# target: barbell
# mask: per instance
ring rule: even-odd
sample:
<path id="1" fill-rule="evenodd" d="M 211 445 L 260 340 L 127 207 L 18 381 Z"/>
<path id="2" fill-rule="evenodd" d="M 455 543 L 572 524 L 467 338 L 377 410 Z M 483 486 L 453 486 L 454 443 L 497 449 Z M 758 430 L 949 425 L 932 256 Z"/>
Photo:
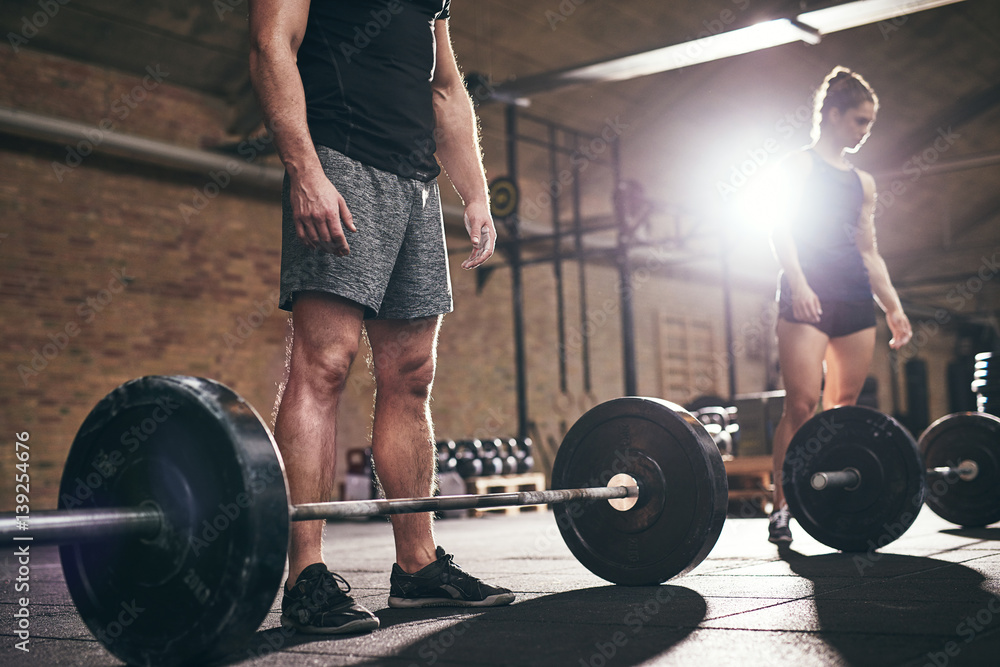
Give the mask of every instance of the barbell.
<path id="1" fill-rule="evenodd" d="M 699 564 L 717 542 L 725 520 L 728 490 L 721 453 L 701 423 L 680 407 L 660 399 L 633 397 L 614 399 L 590 409 L 568 431 L 554 461 L 551 490 L 493 494 L 315 503 L 290 506 L 283 466 L 272 436 L 257 412 L 232 390 L 210 379 L 175 376 L 148 376 L 122 384 L 100 401 L 83 422 L 70 449 L 60 485 L 58 510 L 0 515 L 0 538 L 21 545 L 58 544 L 68 590 L 86 626 L 111 653 L 130 664 L 180 664 L 225 655 L 243 647 L 271 609 L 284 575 L 290 522 L 484 507 L 553 504 L 558 528 L 569 549 L 585 567 L 606 580 L 623 585 L 653 585 L 687 572 Z"/>
<path id="2" fill-rule="evenodd" d="M 964 526 L 984 526 L 1000 520 L 1000 418 L 988 413 L 966 412 L 945 416 L 929 426 L 917 441 L 896 419 L 866 407 L 845 406 L 828 410 L 811 418 L 796 433 L 789 446 L 782 471 L 782 486 L 792 514 L 809 535 L 826 545 L 844 551 L 867 551 L 885 546 L 899 537 L 911 526 L 924 502 L 943 519 Z"/>

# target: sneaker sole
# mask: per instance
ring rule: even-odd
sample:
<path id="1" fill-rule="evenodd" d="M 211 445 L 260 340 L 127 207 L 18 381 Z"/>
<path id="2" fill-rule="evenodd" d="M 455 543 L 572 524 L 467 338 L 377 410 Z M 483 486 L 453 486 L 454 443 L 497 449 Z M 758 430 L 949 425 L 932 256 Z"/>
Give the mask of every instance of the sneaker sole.
<path id="1" fill-rule="evenodd" d="M 780 536 L 778 537 L 769 537 L 768 541 L 773 544 L 786 544 L 792 542 L 792 536 Z"/>
<path id="2" fill-rule="evenodd" d="M 410 598 L 388 597 L 388 605 L 393 608 L 415 608 L 438 607 L 488 607 L 503 606 L 511 603 L 516 598 L 512 592 L 489 596 L 480 601 L 449 598 Z"/>
<path id="3" fill-rule="evenodd" d="M 355 634 L 369 632 L 378 628 L 380 624 L 378 618 L 362 619 L 355 620 L 340 626 L 330 627 L 320 626 L 304 625 L 296 622 L 284 616 L 281 616 L 280 623 L 282 627 L 293 629 L 308 634 Z"/>

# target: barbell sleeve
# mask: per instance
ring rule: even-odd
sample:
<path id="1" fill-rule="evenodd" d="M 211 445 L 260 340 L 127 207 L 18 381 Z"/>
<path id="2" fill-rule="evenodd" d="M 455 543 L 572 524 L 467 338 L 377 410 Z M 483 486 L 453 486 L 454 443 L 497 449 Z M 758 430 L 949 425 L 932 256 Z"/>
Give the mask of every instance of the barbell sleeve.
<path id="1" fill-rule="evenodd" d="M 963 460 L 956 466 L 942 466 L 927 469 L 927 475 L 941 475 L 945 476 L 953 474 L 958 476 L 962 481 L 970 481 L 976 478 L 979 473 L 979 467 L 976 461 L 970 460 Z"/>
<path id="2" fill-rule="evenodd" d="M 830 471 L 814 473 L 810 479 L 810 483 L 813 489 L 818 490 L 822 490 L 828 488 L 843 488 L 849 490 L 857 487 L 861 481 L 860 473 L 855 469 L 849 468 L 839 471 Z"/>
<path id="3" fill-rule="evenodd" d="M 65 544 L 100 540 L 122 536 L 145 538 L 155 537 L 162 528 L 162 512 L 153 506 L 140 506 L 130 508 L 105 508 L 32 511 L 27 517 L 6 512 L 0 516 L 0 544 L 21 541 L 35 545 Z"/>

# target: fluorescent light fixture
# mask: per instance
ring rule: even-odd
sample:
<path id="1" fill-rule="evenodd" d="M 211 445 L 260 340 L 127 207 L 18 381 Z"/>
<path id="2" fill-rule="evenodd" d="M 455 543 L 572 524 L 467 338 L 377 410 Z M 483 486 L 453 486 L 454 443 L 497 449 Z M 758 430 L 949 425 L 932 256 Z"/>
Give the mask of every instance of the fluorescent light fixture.
<path id="1" fill-rule="evenodd" d="M 818 36 L 813 32 L 786 19 L 779 19 L 756 24 L 751 26 L 645 52 L 587 66 L 578 67 L 556 76 L 556 80 L 568 82 L 609 81 L 624 80 L 712 61 L 799 41 L 818 42 Z"/>
<path id="2" fill-rule="evenodd" d="M 826 34 L 886 20 L 963 1 L 964 0 L 857 0 L 857 1 L 800 14 L 797 21 L 814 28 L 821 34 Z"/>

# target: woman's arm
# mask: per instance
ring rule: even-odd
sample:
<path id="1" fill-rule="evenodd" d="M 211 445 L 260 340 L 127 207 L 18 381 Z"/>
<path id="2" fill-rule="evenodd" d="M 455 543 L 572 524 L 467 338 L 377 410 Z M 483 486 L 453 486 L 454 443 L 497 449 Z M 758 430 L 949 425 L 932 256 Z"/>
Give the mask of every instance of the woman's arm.
<path id="1" fill-rule="evenodd" d="M 869 279 L 876 301 L 886 314 L 886 319 L 892 333 L 890 344 L 891 349 L 899 349 L 908 343 L 912 336 L 912 327 L 902 308 L 898 295 L 892 284 L 884 261 L 877 249 L 874 224 L 874 209 L 876 198 L 876 190 L 874 178 L 866 172 L 858 171 L 863 187 L 864 199 L 858 226 L 858 232 L 855 240 L 869 275 Z"/>

